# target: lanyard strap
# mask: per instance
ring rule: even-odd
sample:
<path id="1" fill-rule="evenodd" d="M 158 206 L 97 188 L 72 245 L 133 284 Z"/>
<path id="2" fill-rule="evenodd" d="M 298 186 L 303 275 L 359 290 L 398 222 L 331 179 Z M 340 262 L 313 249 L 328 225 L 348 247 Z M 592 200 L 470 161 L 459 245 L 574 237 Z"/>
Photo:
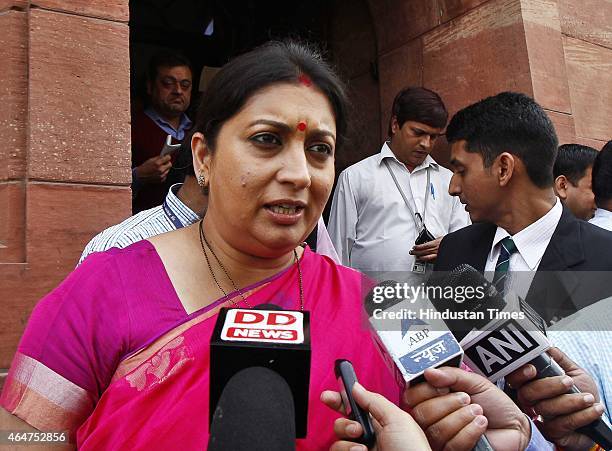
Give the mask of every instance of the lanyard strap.
<path id="1" fill-rule="evenodd" d="M 409 210 L 414 221 L 418 231 L 422 230 L 425 225 L 425 218 L 427 205 L 430 189 L 430 167 L 427 167 L 426 171 L 427 175 L 427 181 L 425 191 L 425 195 L 423 213 L 422 215 L 417 212 L 415 212 L 398 181 L 388 162 L 388 157 L 384 162 L 397 187 Z M 415 200 L 409 185 L 411 196 Z M 416 201 L 415 203 L 415 209 L 416 207 Z"/>
<path id="2" fill-rule="evenodd" d="M 183 228 L 184 226 L 177 216 L 171 209 L 169 205 L 168 205 L 166 201 L 164 201 L 163 205 L 163 209 L 165 214 L 175 227 L 177 229 Z"/>

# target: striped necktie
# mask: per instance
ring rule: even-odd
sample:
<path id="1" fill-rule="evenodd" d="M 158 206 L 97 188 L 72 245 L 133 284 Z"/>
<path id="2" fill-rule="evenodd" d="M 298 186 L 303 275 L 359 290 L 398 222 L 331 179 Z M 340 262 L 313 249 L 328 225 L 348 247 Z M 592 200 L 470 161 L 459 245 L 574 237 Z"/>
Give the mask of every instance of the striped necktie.
<path id="1" fill-rule="evenodd" d="M 495 271 L 492 283 L 500 294 L 504 295 L 504 287 L 507 274 L 509 267 L 509 262 L 511 255 L 517 252 L 517 248 L 511 237 L 509 236 L 500 241 L 501 246 L 500 253 L 495 267 Z"/>

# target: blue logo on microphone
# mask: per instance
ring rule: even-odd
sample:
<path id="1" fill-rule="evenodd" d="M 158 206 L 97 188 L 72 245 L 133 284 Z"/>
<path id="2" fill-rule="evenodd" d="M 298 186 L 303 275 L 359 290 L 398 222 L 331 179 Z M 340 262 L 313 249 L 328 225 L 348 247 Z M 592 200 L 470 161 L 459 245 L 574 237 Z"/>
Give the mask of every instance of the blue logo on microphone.
<path id="1" fill-rule="evenodd" d="M 416 318 L 402 318 L 401 323 L 402 340 L 404 338 L 406 334 L 409 330 L 411 326 L 416 325 L 414 326 L 423 325 L 428 325 L 428 323 L 420 319 Z"/>

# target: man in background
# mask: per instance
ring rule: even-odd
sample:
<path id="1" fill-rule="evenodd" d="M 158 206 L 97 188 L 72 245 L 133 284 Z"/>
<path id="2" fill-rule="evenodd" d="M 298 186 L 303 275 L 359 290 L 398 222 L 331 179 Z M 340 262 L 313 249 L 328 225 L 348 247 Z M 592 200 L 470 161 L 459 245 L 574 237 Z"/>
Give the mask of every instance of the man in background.
<path id="1" fill-rule="evenodd" d="M 329 223 L 330 236 L 343 264 L 365 272 L 403 271 L 410 280 L 409 274 L 426 273 L 427 263 L 435 261 L 440 241 L 444 235 L 470 224 L 468 215 L 459 201 L 448 194 L 448 188 L 452 173 L 437 163 L 430 155 L 436 140 L 444 131 L 448 117 L 445 105 L 436 92 L 420 87 L 409 87 L 399 92 L 393 102 L 389 132 L 390 140 L 384 143 L 380 152 L 349 167 L 341 173 L 333 197 Z"/>
<path id="2" fill-rule="evenodd" d="M 592 167 L 598 153 L 596 149 L 587 146 L 576 144 L 566 144 L 559 147 L 556 159 L 553 167 L 554 187 L 555 192 L 562 202 L 576 217 L 587 221 L 592 218 L 596 210 L 595 199 L 592 189 Z"/>
<path id="3" fill-rule="evenodd" d="M 612 140 L 606 144 L 598 154 L 593 167 L 593 188 L 597 209 L 594 216 L 589 222 L 604 229 L 612 231 Z"/>
<path id="4" fill-rule="evenodd" d="M 163 202 L 171 183 L 168 177 L 175 155 L 171 154 L 161 156 L 160 153 L 169 134 L 173 143 L 179 143 L 184 139 L 186 131 L 191 128 L 192 122 L 185 113 L 190 105 L 192 88 L 192 70 L 190 62 L 183 56 L 167 51 L 161 51 L 152 57 L 147 72 L 147 89 L 148 101 L 145 109 L 135 114 L 132 121 L 132 168 L 133 212 L 136 213 L 159 205 Z"/>

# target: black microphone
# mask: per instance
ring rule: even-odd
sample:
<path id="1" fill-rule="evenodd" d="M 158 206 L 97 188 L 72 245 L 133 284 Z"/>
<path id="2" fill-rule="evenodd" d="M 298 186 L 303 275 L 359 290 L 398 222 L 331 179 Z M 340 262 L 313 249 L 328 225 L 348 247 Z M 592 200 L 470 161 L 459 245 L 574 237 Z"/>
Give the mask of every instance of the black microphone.
<path id="1" fill-rule="evenodd" d="M 228 381 L 222 393 L 213 416 L 208 447 L 208 451 L 284 451 L 295 450 L 295 409 L 291 389 L 283 377 L 268 368 L 258 367 L 251 367 L 238 372 Z"/>
<path id="2" fill-rule="evenodd" d="M 482 314 L 473 319 L 463 319 L 458 335 L 463 337 L 461 344 L 465 352 L 464 361 L 471 369 L 494 382 L 526 364 L 532 364 L 537 370 L 536 379 L 565 375 L 564 371 L 545 351 L 552 346 L 545 335 L 545 322 L 533 309 L 515 294 L 510 292 L 504 298 L 479 272 L 469 265 L 459 265 L 445 279 L 435 281 L 436 285 L 454 287 L 470 287 L 485 294 L 481 297 L 474 297 L 469 307 L 470 311 Z M 607 450 L 612 448 L 612 431 L 603 420 L 599 419 L 577 430 Z M 460 312 L 464 304 L 439 299 L 431 299 L 438 309 L 444 308 Z M 578 387 L 574 386 L 567 393 L 580 393 Z M 457 323 L 448 325 L 452 330 Z"/>
<path id="3" fill-rule="evenodd" d="M 221 308 L 210 342 L 210 422 L 224 390 L 230 380 L 240 371 L 253 367 L 264 367 L 276 372 L 285 382 L 290 389 L 293 400 L 296 438 L 306 438 L 311 355 L 310 343 L 309 312 L 283 310 L 276 305 L 266 304 L 253 309 L 233 308 Z"/>

